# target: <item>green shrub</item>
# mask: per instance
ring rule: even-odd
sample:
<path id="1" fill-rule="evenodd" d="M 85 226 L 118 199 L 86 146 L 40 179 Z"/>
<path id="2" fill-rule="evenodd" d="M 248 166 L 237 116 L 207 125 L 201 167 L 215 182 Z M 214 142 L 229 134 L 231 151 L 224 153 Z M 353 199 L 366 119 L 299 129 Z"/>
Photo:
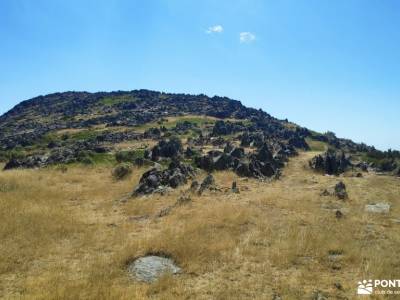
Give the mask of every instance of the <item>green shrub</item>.
<path id="1" fill-rule="evenodd" d="M 77 157 L 78 162 L 79 162 L 86 165 L 90 165 L 94 164 L 94 161 L 92 157 L 92 152 L 90 151 L 80 151 Z"/>
<path id="2" fill-rule="evenodd" d="M 132 173 L 132 169 L 130 164 L 126 163 L 121 163 L 114 168 L 112 172 L 112 176 L 117 180 L 122 180 L 126 178 Z"/>
<path id="3" fill-rule="evenodd" d="M 120 151 L 115 154 L 115 158 L 118 163 L 127 162 L 133 163 L 136 159 L 140 158 L 144 158 L 144 150 L 142 149 L 138 149 L 140 150 L 124 151 Z"/>

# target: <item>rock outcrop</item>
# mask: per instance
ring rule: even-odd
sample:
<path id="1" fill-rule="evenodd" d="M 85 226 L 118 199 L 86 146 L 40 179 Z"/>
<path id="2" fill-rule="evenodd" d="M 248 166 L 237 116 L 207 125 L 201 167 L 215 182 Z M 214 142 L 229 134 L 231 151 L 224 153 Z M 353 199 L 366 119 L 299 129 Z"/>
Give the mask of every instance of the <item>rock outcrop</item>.
<path id="1" fill-rule="evenodd" d="M 327 151 L 322 155 L 315 156 L 309 163 L 310 167 L 315 170 L 322 173 L 332 175 L 337 175 L 345 172 L 351 165 L 350 161 L 346 156 L 344 152 Z"/>
<path id="2" fill-rule="evenodd" d="M 172 161 L 167 169 L 163 170 L 159 168 L 153 168 L 143 174 L 139 182 L 139 184 L 135 189 L 133 193 L 134 196 L 150 194 L 156 192 L 164 192 L 168 188 L 176 188 L 182 185 L 187 183 L 188 179 L 193 178 L 195 174 L 195 170 L 189 165 L 182 163 L 178 161 Z"/>
<path id="3" fill-rule="evenodd" d="M 151 151 L 151 160 L 156 161 L 163 157 L 166 158 L 173 158 L 179 156 L 183 151 L 183 147 L 181 142 L 179 138 L 175 137 L 174 137 L 167 140 L 161 140 Z"/>

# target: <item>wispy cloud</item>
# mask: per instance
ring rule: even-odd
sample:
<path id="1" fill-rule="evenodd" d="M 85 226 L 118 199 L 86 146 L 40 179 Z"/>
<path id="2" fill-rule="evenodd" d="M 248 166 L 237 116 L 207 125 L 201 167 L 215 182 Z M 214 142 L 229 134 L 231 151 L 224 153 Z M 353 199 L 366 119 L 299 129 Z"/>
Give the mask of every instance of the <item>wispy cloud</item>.
<path id="1" fill-rule="evenodd" d="M 249 32 L 242 32 L 239 34 L 240 42 L 241 43 L 249 43 L 253 42 L 256 38 L 256 37 L 253 33 Z"/>
<path id="2" fill-rule="evenodd" d="M 215 25 L 210 27 L 209 27 L 206 32 L 207 34 L 218 33 L 222 33 L 224 30 L 222 26 L 220 25 Z"/>

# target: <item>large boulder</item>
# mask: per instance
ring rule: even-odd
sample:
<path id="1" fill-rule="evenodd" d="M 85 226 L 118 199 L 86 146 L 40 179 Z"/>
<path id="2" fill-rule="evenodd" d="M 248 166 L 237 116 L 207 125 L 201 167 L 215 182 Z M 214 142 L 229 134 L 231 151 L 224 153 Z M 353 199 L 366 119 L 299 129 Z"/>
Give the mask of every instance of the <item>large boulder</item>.
<path id="1" fill-rule="evenodd" d="M 214 159 L 213 164 L 213 168 L 216 170 L 227 170 L 231 168 L 233 164 L 233 159 L 231 155 L 224 153 Z"/>
<path id="2" fill-rule="evenodd" d="M 153 161 L 157 161 L 160 157 L 172 158 L 176 157 L 181 153 L 183 149 L 182 144 L 179 138 L 172 137 L 168 140 L 162 140 L 155 146 L 153 148 L 151 152 L 151 158 Z"/>
<path id="3" fill-rule="evenodd" d="M 135 195 L 149 194 L 153 192 L 159 187 L 162 185 L 163 175 L 162 171 L 156 168 L 153 168 L 143 174 L 139 182 L 139 185 L 135 188 L 134 192 L 134 196 Z"/>
<path id="4" fill-rule="evenodd" d="M 240 162 L 236 168 L 235 171 L 239 176 L 244 177 L 252 177 L 252 172 L 250 170 L 249 163 L 245 162 Z"/>
<path id="5" fill-rule="evenodd" d="M 348 195 L 346 190 L 346 186 L 341 180 L 340 182 L 336 184 L 334 189 L 335 193 L 335 194 L 339 199 L 344 200 L 348 198 Z"/>
<path id="6" fill-rule="evenodd" d="M 234 148 L 234 147 L 231 142 L 227 142 L 224 148 L 224 153 L 230 153 Z"/>
<path id="7" fill-rule="evenodd" d="M 163 170 L 159 168 L 153 168 L 143 174 L 140 180 L 138 185 L 135 189 L 133 193 L 134 196 L 141 195 L 150 194 L 155 192 L 159 190 L 164 190 L 167 188 L 176 188 L 187 183 L 187 180 L 194 177 L 195 172 L 192 166 L 173 160 L 169 165 L 168 169 Z"/>
<path id="8" fill-rule="evenodd" d="M 254 158 L 253 158 L 248 162 L 244 161 L 240 161 L 236 168 L 235 169 L 236 174 L 237 174 L 242 177 L 246 177 L 263 178 L 267 177 L 269 178 L 280 175 L 279 174 L 279 169 L 275 168 L 271 163 L 267 162 L 263 162 L 258 160 Z"/>
<path id="9" fill-rule="evenodd" d="M 257 159 L 261 161 L 262 162 L 272 162 L 273 160 L 273 155 L 269 148 L 267 144 L 264 144 L 260 149 L 257 154 Z"/>
<path id="10" fill-rule="evenodd" d="M 213 171 L 214 167 L 214 159 L 212 156 L 208 155 L 204 156 L 198 157 L 195 158 L 195 162 L 196 166 L 202 169 L 210 172 Z"/>
<path id="11" fill-rule="evenodd" d="M 232 157 L 240 159 L 244 157 L 245 156 L 245 152 L 243 148 L 234 148 L 230 153 L 230 154 Z"/>
<path id="12" fill-rule="evenodd" d="M 233 164 L 233 158 L 228 154 L 220 151 L 214 150 L 212 150 L 207 153 L 207 155 L 198 157 L 195 158 L 195 162 L 197 166 L 198 167 L 209 172 L 213 171 L 214 170 L 225 170 L 230 168 Z"/>
<path id="13" fill-rule="evenodd" d="M 266 177 L 272 177 L 277 174 L 277 171 L 272 164 L 268 162 L 264 162 L 257 160 L 252 160 L 249 166 L 252 173 L 253 177 L 261 178 Z"/>

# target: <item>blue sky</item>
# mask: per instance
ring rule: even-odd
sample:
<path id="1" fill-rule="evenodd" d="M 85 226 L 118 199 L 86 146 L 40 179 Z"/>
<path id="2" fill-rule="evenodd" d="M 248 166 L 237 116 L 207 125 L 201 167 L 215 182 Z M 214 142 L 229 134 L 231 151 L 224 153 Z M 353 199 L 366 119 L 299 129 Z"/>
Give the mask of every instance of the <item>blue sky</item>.
<path id="1" fill-rule="evenodd" d="M 279 118 L 286 118 L 299 124 L 322 132 L 330 130 L 341 136 L 372 144 L 381 149 L 400 148 L 400 2 L 396 0 L 218 0 L 191 1 L 187 0 L 34 0 L 0 0 L 0 113 L 4 113 L 20 101 L 42 94 L 70 90 L 102 91 L 139 89 L 144 88 L 170 92 L 201 93 L 226 96 L 243 101 L 245 105 L 262 109 Z"/>

